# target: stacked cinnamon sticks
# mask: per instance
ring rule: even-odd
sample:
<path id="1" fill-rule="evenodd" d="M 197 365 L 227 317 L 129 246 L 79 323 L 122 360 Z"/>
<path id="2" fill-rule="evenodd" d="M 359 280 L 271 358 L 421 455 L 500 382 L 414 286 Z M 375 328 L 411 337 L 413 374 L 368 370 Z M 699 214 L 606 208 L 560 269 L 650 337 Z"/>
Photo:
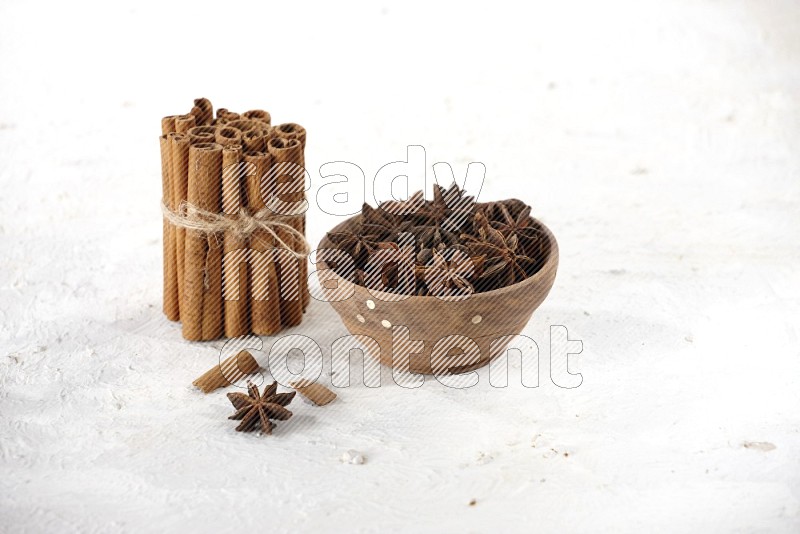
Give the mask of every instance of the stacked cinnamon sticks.
<path id="1" fill-rule="evenodd" d="M 164 220 L 163 234 L 164 248 L 164 313 L 170 320 L 182 322 L 183 336 L 188 340 L 206 340 L 250 334 L 269 335 L 300 323 L 309 300 L 306 259 L 291 252 L 302 249 L 300 236 L 305 232 L 305 211 L 292 214 L 274 213 L 283 222 L 273 229 L 202 231 Z M 201 213 L 223 214 L 227 217 L 268 213 L 272 204 L 304 202 L 303 175 L 296 170 L 304 167 L 305 129 L 293 122 L 272 127 L 270 114 L 262 109 L 237 114 L 220 107 L 215 116 L 211 101 L 203 98 L 195 100 L 189 114 L 164 117 L 161 122 L 161 151 L 163 198 L 166 209 L 174 214 L 185 213 L 189 207 Z"/>

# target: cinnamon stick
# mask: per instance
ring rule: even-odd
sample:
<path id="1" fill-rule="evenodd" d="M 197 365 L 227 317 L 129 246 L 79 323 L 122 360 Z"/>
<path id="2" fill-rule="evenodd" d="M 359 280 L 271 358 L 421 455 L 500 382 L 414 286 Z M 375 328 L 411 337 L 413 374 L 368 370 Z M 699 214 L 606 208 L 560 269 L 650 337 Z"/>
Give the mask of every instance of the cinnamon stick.
<path id="1" fill-rule="evenodd" d="M 249 247 L 254 253 L 254 257 L 251 261 L 251 269 L 249 278 L 251 331 L 258 335 L 271 335 L 281 330 L 282 324 L 280 289 L 280 281 L 274 258 L 272 254 L 275 248 L 271 238 L 262 230 L 257 230 L 250 236 Z"/>
<path id="2" fill-rule="evenodd" d="M 174 211 L 178 210 L 182 202 L 187 201 L 188 177 L 188 164 L 190 141 L 186 133 L 173 133 L 168 136 L 170 145 L 171 161 L 169 178 L 172 191 L 170 208 Z M 186 232 L 184 228 L 174 228 L 175 240 L 174 238 L 177 276 L 179 310 L 185 310 L 184 300 L 185 256 L 185 240 Z"/>
<path id="3" fill-rule="evenodd" d="M 240 145 L 242 142 L 242 133 L 239 129 L 229 126 L 218 127 L 215 133 L 215 138 L 216 142 L 224 147 L 232 145 Z"/>
<path id="4" fill-rule="evenodd" d="M 224 303 L 222 293 L 222 267 L 224 243 L 223 236 L 215 235 L 208 236 L 207 242 L 208 246 L 208 252 L 206 260 L 206 285 L 203 298 L 203 311 L 202 334 L 204 340 L 211 340 L 220 338 L 224 332 Z M 221 173 L 217 183 L 217 188 L 221 188 Z M 220 162 L 220 174 L 221 172 L 221 160 Z"/>
<path id="5" fill-rule="evenodd" d="M 304 152 L 306 143 L 306 129 L 295 123 L 286 123 L 273 128 L 274 135 L 288 139 L 296 139 L 300 141 L 302 146 L 302 150 L 293 154 L 292 162 L 300 167 L 305 168 Z M 303 312 L 307 307 L 310 300 L 310 294 L 307 284 L 308 268 L 307 261 L 301 261 L 301 269 Z M 305 235 L 306 229 L 306 213 L 304 212 L 299 218 L 299 225 L 298 230 Z M 295 195 L 293 200 L 301 200 L 306 197 L 304 192 Z"/>
<path id="6" fill-rule="evenodd" d="M 298 381 L 290 382 L 290 386 L 295 389 L 304 397 L 317 406 L 324 406 L 336 399 L 337 395 L 332 391 L 321 384 L 307 379 L 305 379 Z"/>
<path id="7" fill-rule="evenodd" d="M 222 266 L 224 246 L 224 235 L 214 234 L 207 236 L 208 252 L 206 260 L 206 284 L 204 285 L 202 334 L 205 341 L 220 338 L 224 331 L 224 320 L 223 316 L 224 304 L 222 293 Z M 209 188 L 207 192 L 209 195 L 206 199 L 208 208 L 202 208 L 215 213 L 220 212 L 222 195 L 222 150 L 220 149 L 213 162 L 214 167 L 209 176 Z"/>
<path id="8" fill-rule="evenodd" d="M 268 149 L 273 158 L 272 171 L 269 175 L 275 183 L 268 184 L 267 188 L 282 201 L 288 203 L 294 203 L 303 200 L 305 195 L 303 188 L 304 175 L 302 171 L 303 155 L 302 147 L 298 139 L 288 139 L 274 136 L 268 143 Z M 308 268 L 294 256 L 282 255 L 280 277 L 282 286 L 292 287 L 290 280 L 296 279 L 298 283 L 299 294 L 295 295 L 282 292 L 281 305 L 281 315 L 284 326 L 293 326 L 301 323 L 303 314 L 305 294 L 308 290 L 304 270 Z M 298 244 L 295 238 L 287 232 L 279 229 L 277 233 L 282 240 L 294 249 Z M 299 232 L 303 231 L 302 215 L 289 217 L 289 224 Z"/>
<path id="9" fill-rule="evenodd" d="M 264 122 L 268 125 L 272 124 L 271 123 L 271 117 L 270 113 L 264 110 L 257 109 L 253 110 L 249 110 L 242 114 L 243 118 L 249 119 L 256 120 Z"/>
<path id="10" fill-rule="evenodd" d="M 249 131 L 245 131 L 242 135 L 242 144 L 245 151 L 250 153 L 266 151 L 266 139 L 262 130 L 251 130 Z"/>
<path id="11" fill-rule="evenodd" d="M 251 331 L 258 335 L 268 335 L 278 332 L 281 328 L 281 315 L 280 284 L 272 253 L 275 244 L 264 230 L 257 230 L 251 234 L 249 247 L 254 253 L 250 263 L 250 273 L 249 277 L 250 289 Z M 253 213 L 265 208 L 262 180 L 270 168 L 272 158 L 267 152 L 244 155 L 245 161 L 254 165 L 256 171 L 246 179 L 246 187 L 249 210 Z"/>
<path id="12" fill-rule="evenodd" d="M 215 143 L 216 126 L 197 126 L 192 128 L 188 132 L 189 138 L 191 145 L 202 143 Z"/>
<path id="13" fill-rule="evenodd" d="M 298 139 L 301 143 L 304 151 L 306 142 L 306 132 L 305 128 L 298 124 L 294 123 L 284 123 L 275 127 L 276 135 L 288 139 Z"/>
<path id="14" fill-rule="evenodd" d="M 191 383 L 201 389 L 204 393 L 208 393 L 222 387 L 235 383 L 245 376 L 257 373 L 260 367 L 254 357 L 247 350 L 242 350 L 237 354 L 226 359 L 209 370 Z"/>
<path id="15" fill-rule="evenodd" d="M 240 114 L 234 112 L 230 112 L 227 108 L 219 108 L 217 111 L 217 118 L 220 119 L 234 120 L 242 118 Z"/>
<path id="16" fill-rule="evenodd" d="M 304 156 L 300 140 L 277 136 L 270 139 L 268 143 L 268 150 L 272 157 L 273 172 L 269 173 L 274 183 L 268 185 L 266 192 L 272 196 L 277 196 L 279 200 L 293 205 L 305 199 L 304 183 Z M 298 220 L 292 222 L 298 225 L 297 229 L 301 230 Z"/>
<path id="17" fill-rule="evenodd" d="M 162 118 L 161 123 L 162 135 L 167 135 L 171 133 L 175 132 L 175 121 L 176 115 L 171 115 Z"/>
<path id="18" fill-rule="evenodd" d="M 270 192 L 266 188 L 265 177 L 268 173 L 272 164 L 272 156 L 267 152 L 254 152 L 244 155 L 244 161 L 252 165 L 254 171 L 248 174 L 244 181 L 244 187 L 246 195 L 247 206 L 251 213 L 255 213 L 266 207 Z"/>
<path id="19" fill-rule="evenodd" d="M 197 232 L 191 231 L 186 233 L 185 254 L 184 308 L 181 314 L 184 338 L 190 340 L 212 339 L 215 332 L 217 338 L 221 332 L 221 268 L 218 280 L 211 280 L 214 274 L 213 257 L 213 247 L 208 247 L 214 237 Z M 221 192 L 222 147 L 214 143 L 201 143 L 189 147 L 188 202 L 200 209 L 216 213 L 220 210 Z M 221 250 L 218 256 L 221 266 Z M 218 301 L 219 309 L 214 309 Z M 220 293 L 217 298 L 215 291 Z M 217 325 L 213 326 L 215 318 Z"/>
<path id="20" fill-rule="evenodd" d="M 190 114 L 180 115 L 175 118 L 175 131 L 179 133 L 184 133 L 195 127 L 195 116 Z"/>
<path id="21" fill-rule="evenodd" d="M 205 126 L 210 124 L 213 118 L 213 107 L 210 101 L 205 98 L 199 98 L 194 100 L 194 106 L 192 109 L 192 114 L 195 115 L 197 125 Z"/>
<path id="22" fill-rule="evenodd" d="M 229 121 L 226 125 L 236 128 L 244 132 L 255 130 L 260 130 L 264 129 L 267 125 L 260 121 L 248 119 L 238 119 Z"/>
<path id="23" fill-rule="evenodd" d="M 177 115 L 175 118 L 175 131 L 179 133 L 185 133 L 194 128 L 195 124 L 194 119 L 194 115 Z"/>
<path id="24" fill-rule="evenodd" d="M 225 337 L 231 338 L 245 335 L 250 332 L 247 266 L 246 261 L 232 261 L 237 251 L 242 251 L 242 260 L 246 260 L 245 256 L 248 243 L 247 237 L 227 231 L 224 236 L 224 256 L 229 262 L 223 262 L 223 294 L 225 294 L 226 286 L 238 281 L 238 293 L 232 296 L 226 295 L 224 303 Z M 245 205 L 243 192 L 243 170 L 241 165 L 242 147 L 235 145 L 223 148 L 223 169 L 222 202 L 223 212 L 229 215 L 235 215 Z"/>
<path id="25" fill-rule="evenodd" d="M 176 228 L 165 219 L 163 223 L 163 260 L 164 264 L 163 281 L 163 310 L 168 319 L 174 321 L 179 320 L 179 303 L 177 269 L 176 242 Z M 173 209 L 171 175 L 171 152 L 170 141 L 167 135 L 161 135 L 160 140 L 160 145 L 162 168 L 162 198 L 167 207 Z"/>
<path id="26" fill-rule="evenodd" d="M 303 127 L 295 123 L 284 123 L 273 128 L 273 136 L 288 140 L 295 139 L 300 141 L 302 149 L 292 151 L 290 156 L 286 156 L 285 161 L 290 161 L 300 167 L 305 167 L 304 155 L 306 136 L 306 132 Z M 302 215 L 301 222 L 301 231 L 305 234 L 305 214 Z M 296 199 L 300 199 L 304 198 L 304 193 L 301 195 L 297 195 Z"/>

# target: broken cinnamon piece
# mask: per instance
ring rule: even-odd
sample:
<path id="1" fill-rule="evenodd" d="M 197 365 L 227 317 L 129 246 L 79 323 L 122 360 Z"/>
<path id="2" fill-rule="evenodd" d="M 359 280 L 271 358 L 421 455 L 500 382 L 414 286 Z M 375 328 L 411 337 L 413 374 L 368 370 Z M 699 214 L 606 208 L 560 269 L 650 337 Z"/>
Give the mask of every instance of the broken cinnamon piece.
<path id="1" fill-rule="evenodd" d="M 295 389 L 304 397 L 317 406 L 324 406 L 336 399 L 337 395 L 321 384 L 308 380 L 302 380 L 295 382 L 291 382 L 290 386 Z"/>
<path id="2" fill-rule="evenodd" d="M 247 375 L 255 374 L 260 368 L 254 357 L 247 350 L 242 350 L 237 354 L 222 361 L 220 365 L 215 366 L 193 382 L 193 385 L 201 389 L 204 393 L 208 393 L 222 387 L 227 386 L 236 382 Z"/>

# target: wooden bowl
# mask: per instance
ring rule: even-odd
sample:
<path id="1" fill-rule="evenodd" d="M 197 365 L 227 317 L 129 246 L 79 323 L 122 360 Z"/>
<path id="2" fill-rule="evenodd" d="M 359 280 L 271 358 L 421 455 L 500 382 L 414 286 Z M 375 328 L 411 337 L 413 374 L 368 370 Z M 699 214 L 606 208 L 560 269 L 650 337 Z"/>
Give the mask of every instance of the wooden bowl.
<path id="1" fill-rule="evenodd" d="M 549 253 L 539 271 L 526 280 L 495 290 L 474 294 L 461 301 L 447 301 L 435 296 L 411 296 L 401 300 L 394 294 L 368 289 L 347 280 L 333 271 L 318 252 L 318 276 L 325 295 L 351 334 L 371 338 L 361 343 L 370 355 L 386 365 L 406 371 L 427 374 L 454 374 L 467 372 L 486 365 L 492 358 L 501 355 L 511 339 L 522 331 L 534 312 L 547 296 L 555 280 L 559 257 L 556 239 L 547 227 L 534 219 L 549 241 Z M 358 224 L 358 215 L 336 226 L 331 232 L 352 231 Z M 331 249 L 335 248 L 326 235 L 320 243 L 318 249 Z M 403 340 L 403 334 L 407 334 L 411 341 Z M 407 331 L 397 327 L 407 327 Z M 393 345 L 393 332 L 396 338 Z"/>

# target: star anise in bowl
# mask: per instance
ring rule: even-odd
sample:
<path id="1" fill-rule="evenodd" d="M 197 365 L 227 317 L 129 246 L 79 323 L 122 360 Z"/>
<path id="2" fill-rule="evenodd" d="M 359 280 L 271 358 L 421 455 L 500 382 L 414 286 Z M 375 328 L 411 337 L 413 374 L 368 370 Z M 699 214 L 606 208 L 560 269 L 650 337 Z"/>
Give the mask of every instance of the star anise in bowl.
<path id="1" fill-rule="evenodd" d="M 328 237 L 336 246 L 338 249 L 343 250 L 349 253 L 358 266 L 363 265 L 368 257 L 377 249 L 383 241 L 382 236 L 378 233 L 368 233 L 363 224 L 353 231 L 333 232 L 329 232 Z"/>
<path id="2" fill-rule="evenodd" d="M 413 225 L 413 221 L 405 219 L 403 216 L 394 214 L 382 208 L 373 208 L 368 204 L 364 203 L 362 207 L 362 229 L 370 234 L 380 236 L 383 241 L 397 241 L 401 234 L 410 230 Z"/>
<path id="3" fill-rule="evenodd" d="M 383 284 L 389 292 L 423 296 L 432 294 L 432 286 L 452 292 L 462 291 L 483 292 L 517 283 L 535 274 L 543 263 L 549 251 L 539 223 L 530 216 L 531 207 L 517 199 L 477 204 L 474 198 L 454 184 L 446 189 L 434 184 L 433 200 L 425 200 L 419 191 L 406 200 L 385 202 L 375 209 L 365 203 L 360 214 L 347 229 L 328 233 L 328 240 L 337 249 L 350 255 L 353 267 L 346 273 L 336 264 L 332 265 L 334 271 L 359 285 L 372 287 Z M 413 247 L 412 261 L 416 282 L 406 280 L 398 275 L 405 272 L 394 263 L 388 262 L 384 265 L 373 260 L 397 254 L 407 258 L 404 247 Z"/>
<path id="4" fill-rule="evenodd" d="M 504 287 L 526 279 L 533 271 L 537 261 L 525 255 L 519 244 L 519 237 L 512 232 L 507 236 L 500 231 L 492 227 L 490 222 L 480 213 L 475 220 L 479 228 L 477 236 L 469 235 L 462 236 L 470 252 L 475 255 L 483 255 L 486 259 L 485 267 L 480 279 L 476 281 L 477 287 Z"/>
<path id="5" fill-rule="evenodd" d="M 455 247 L 432 251 L 430 259 L 423 265 L 418 265 L 415 270 L 416 276 L 424 281 L 429 294 L 453 300 L 465 298 L 474 293 L 474 288 L 470 280 L 479 279 L 475 274 L 477 262 L 482 263 L 483 258 L 472 258 L 464 246 Z"/>
<path id="6" fill-rule="evenodd" d="M 446 189 L 434 183 L 434 199 L 427 203 L 421 211 L 421 216 L 429 221 L 438 221 L 447 229 L 451 231 L 459 230 L 474 215 L 476 203 L 474 197 L 467 194 L 454 183 Z"/>

